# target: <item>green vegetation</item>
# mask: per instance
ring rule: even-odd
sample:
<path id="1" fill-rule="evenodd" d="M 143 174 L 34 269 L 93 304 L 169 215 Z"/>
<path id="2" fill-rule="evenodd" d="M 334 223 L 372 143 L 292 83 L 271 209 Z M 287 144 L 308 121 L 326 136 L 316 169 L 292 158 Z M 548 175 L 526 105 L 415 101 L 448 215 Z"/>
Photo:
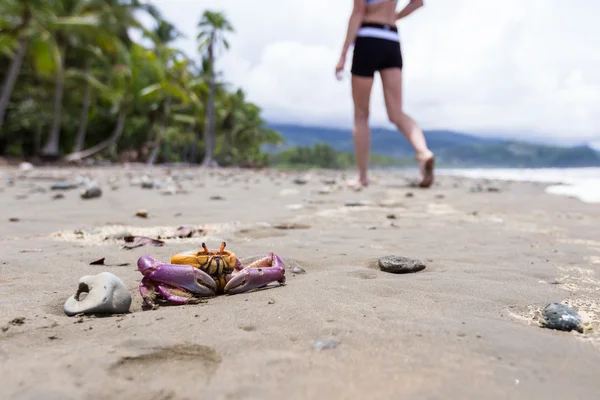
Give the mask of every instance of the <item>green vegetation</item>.
<path id="1" fill-rule="evenodd" d="M 355 157 L 353 153 L 335 151 L 331 145 L 317 142 L 312 146 L 297 146 L 280 151 L 272 153 L 269 158 L 269 165 L 279 168 L 286 169 L 309 169 L 313 168 L 336 169 L 343 169 L 355 167 Z M 371 155 L 371 165 L 379 167 L 400 166 L 406 165 L 413 162 L 410 160 L 377 155 Z"/>
<path id="2" fill-rule="evenodd" d="M 74 161 L 89 157 L 148 162 L 201 162 L 205 165 L 263 165 L 268 157 L 260 149 L 265 144 L 281 144 L 283 138 L 275 131 L 266 127 L 259 107 L 247 101 L 244 92 L 221 81 L 213 67 L 222 50 L 228 50 L 227 34 L 233 34 L 233 28 L 224 14 L 207 10 L 198 20 L 198 63 L 172 45 L 181 34 L 155 8 L 138 0 L 3 0 L 0 4 L 0 77 L 2 81 L 0 100 L 0 155 L 19 157 L 36 157 Z M 141 12 L 151 16 L 154 26 L 148 30 L 137 19 Z M 143 39 L 134 41 L 132 31 Z"/>

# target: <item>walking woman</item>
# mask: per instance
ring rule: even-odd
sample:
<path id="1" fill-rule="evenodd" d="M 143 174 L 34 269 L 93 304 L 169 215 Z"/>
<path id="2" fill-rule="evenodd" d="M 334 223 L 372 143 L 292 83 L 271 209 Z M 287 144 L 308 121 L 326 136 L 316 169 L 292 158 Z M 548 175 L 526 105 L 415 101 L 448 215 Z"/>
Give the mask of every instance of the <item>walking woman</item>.
<path id="1" fill-rule="evenodd" d="M 352 76 L 352 93 L 354 105 L 354 121 L 353 136 L 359 175 L 357 181 L 350 184 L 359 188 L 368 185 L 367 171 L 369 162 L 370 143 L 369 113 L 371 92 L 375 71 L 379 72 L 383 87 L 386 109 L 389 119 L 405 136 L 415 151 L 421 174 L 420 187 L 429 187 L 433 183 L 434 155 L 428 148 L 423 132 L 412 118 L 403 111 L 402 92 L 402 74 L 403 60 L 396 22 L 423 6 L 423 0 L 410 0 L 409 4 L 399 12 L 396 12 L 397 0 L 353 0 L 354 4 L 352 13 L 349 20 L 346 38 L 336 70 L 336 77 L 340 80 L 349 47 L 354 44 L 351 72 Z"/>

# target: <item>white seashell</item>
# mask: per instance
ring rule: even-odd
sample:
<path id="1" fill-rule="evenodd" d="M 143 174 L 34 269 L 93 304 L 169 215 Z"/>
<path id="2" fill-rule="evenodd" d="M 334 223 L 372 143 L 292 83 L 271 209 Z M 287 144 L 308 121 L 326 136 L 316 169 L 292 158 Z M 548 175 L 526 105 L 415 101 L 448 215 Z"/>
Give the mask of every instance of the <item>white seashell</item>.
<path id="1" fill-rule="evenodd" d="M 64 305 L 64 311 L 69 317 L 80 313 L 128 313 L 132 300 L 131 296 L 122 280 L 113 274 L 108 272 L 103 272 L 96 275 L 87 275 L 82 277 L 79 282 L 79 286 L 77 292 L 66 301 Z M 80 300 L 81 293 L 87 293 L 86 297 Z"/>

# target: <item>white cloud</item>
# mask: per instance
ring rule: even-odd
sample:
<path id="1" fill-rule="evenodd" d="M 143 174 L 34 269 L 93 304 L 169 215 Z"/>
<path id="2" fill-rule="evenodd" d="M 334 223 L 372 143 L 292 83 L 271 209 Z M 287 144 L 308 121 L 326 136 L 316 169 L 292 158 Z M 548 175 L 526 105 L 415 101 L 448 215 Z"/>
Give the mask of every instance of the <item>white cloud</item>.
<path id="1" fill-rule="evenodd" d="M 554 139 L 566 142 L 583 140 L 600 141 L 600 25 L 596 24 L 600 3 L 594 0 L 570 2 L 555 0 L 426 0 L 426 6 L 399 23 L 404 60 L 404 108 L 424 127 L 463 130 L 480 134 L 514 136 L 527 132 L 531 139 Z M 334 67 L 345 36 L 352 0 L 253 0 L 154 0 L 166 17 L 189 37 L 177 44 L 190 54 L 195 54 L 196 24 L 205 9 L 224 11 L 237 32 L 230 36 L 231 48 L 218 63 L 226 80 L 246 91 L 250 100 L 260 105 L 270 120 L 350 126 L 352 119 L 349 79 L 339 82 L 334 78 Z M 372 97 L 371 112 L 373 125 L 388 126 L 380 83 L 377 78 Z M 346 64 L 350 68 L 351 51 Z"/>

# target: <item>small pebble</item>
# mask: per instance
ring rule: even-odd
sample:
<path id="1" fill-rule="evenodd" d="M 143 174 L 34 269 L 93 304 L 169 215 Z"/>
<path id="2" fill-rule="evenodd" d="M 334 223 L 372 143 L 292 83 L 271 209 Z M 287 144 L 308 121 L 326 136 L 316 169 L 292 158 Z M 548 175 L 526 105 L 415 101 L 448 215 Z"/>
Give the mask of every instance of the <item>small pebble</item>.
<path id="1" fill-rule="evenodd" d="M 426 266 L 424 262 L 417 259 L 413 259 L 405 257 L 391 255 L 379 258 L 378 263 L 381 270 L 385 272 L 396 273 L 412 273 L 417 272 L 423 270 Z"/>
<path id="2" fill-rule="evenodd" d="M 81 198 L 84 199 L 88 199 L 97 198 L 101 196 L 102 194 L 102 190 L 97 186 L 93 184 L 92 184 L 86 188 L 81 194 Z"/>
<path id="3" fill-rule="evenodd" d="M 310 225 L 306 224 L 297 223 L 291 222 L 283 222 L 272 226 L 274 227 L 274 228 L 282 230 L 286 230 L 305 229 L 310 229 L 311 227 Z"/>
<path id="4" fill-rule="evenodd" d="M 66 181 L 62 181 L 64 182 L 57 182 L 51 186 L 50 190 L 67 190 L 77 188 L 78 185 L 77 184 Z"/>
<path id="5" fill-rule="evenodd" d="M 358 201 L 350 200 L 351 201 L 346 201 L 345 204 L 346 207 L 355 207 L 372 205 L 374 204 L 373 202 L 366 200 L 362 200 Z"/>
<path id="6" fill-rule="evenodd" d="M 337 343 L 332 339 L 326 339 L 324 340 L 318 340 L 313 344 L 313 348 L 317 351 L 321 351 L 327 349 L 333 349 L 337 347 Z"/>
<path id="7" fill-rule="evenodd" d="M 294 274 L 304 274 L 306 271 L 302 268 L 297 266 L 293 266 L 291 269 L 291 272 Z"/>
<path id="8" fill-rule="evenodd" d="M 138 217 L 142 218 L 146 218 L 148 217 L 148 213 L 145 209 L 141 209 L 137 211 L 135 215 Z"/>

